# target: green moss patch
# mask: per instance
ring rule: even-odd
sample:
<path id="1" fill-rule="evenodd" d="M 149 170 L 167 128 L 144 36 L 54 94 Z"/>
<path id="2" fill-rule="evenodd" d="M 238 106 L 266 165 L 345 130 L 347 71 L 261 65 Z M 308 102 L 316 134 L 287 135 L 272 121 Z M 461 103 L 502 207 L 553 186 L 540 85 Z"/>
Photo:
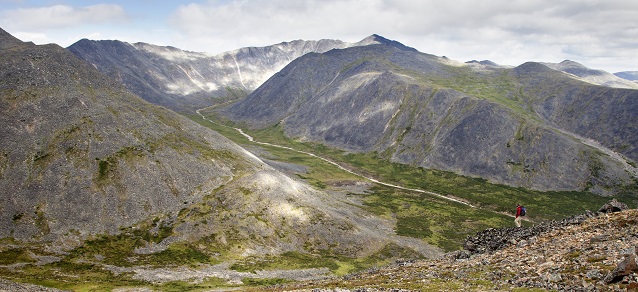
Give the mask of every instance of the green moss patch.
<path id="1" fill-rule="evenodd" d="M 31 263 L 36 261 L 26 249 L 22 248 L 13 248 L 4 251 L 0 251 L 0 265 L 8 265 L 20 263 Z"/>

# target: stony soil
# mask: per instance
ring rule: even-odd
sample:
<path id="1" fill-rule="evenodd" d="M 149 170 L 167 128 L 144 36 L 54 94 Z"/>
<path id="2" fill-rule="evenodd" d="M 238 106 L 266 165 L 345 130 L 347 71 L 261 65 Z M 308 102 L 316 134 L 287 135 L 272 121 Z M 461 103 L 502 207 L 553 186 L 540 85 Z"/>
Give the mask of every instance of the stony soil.
<path id="1" fill-rule="evenodd" d="M 47 292 L 53 292 L 64 291 L 59 289 L 49 288 L 32 284 L 18 283 L 10 281 L 0 278 L 0 292 L 40 292 L 38 291 Z"/>
<path id="2" fill-rule="evenodd" d="M 565 291 L 636 291 L 638 287 L 638 267 L 636 263 L 636 250 L 638 243 L 638 210 L 627 210 L 620 212 L 599 215 L 589 218 L 580 223 L 562 225 L 527 239 L 510 239 L 506 241 L 503 248 L 492 252 L 474 254 L 465 259 L 459 259 L 458 253 L 451 253 L 442 259 L 434 260 L 401 262 L 391 266 L 342 277 L 319 281 L 305 282 L 287 286 L 270 287 L 278 291 L 447 291 L 509 291 L 519 288 Z"/>
<path id="3" fill-rule="evenodd" d="M 285 277 L 302 281 L 297 283 L 250 290 L 291 291 L 461 291 L 510 291 L 518 288 L 563 291 L 636 291 L 638 287 L 638 266 L 636 262 L 636 251 L 638 244 L 638 209 L 609 213 L 590 213 L 580 216 L 571 217 L 559 222 L 545 223 L 530 227 L 486 230 L 467 240 L 475 246 L 492 246 L 493 249 L 478 248 L 450 253 L 436 260 L 413 261 L 402 261 L 390 266 L 340 277 L 325 277 L 325 271 L 317 270 L 293 271 L 272 271 L 252 275 L 260 278 Z M 120 270 L 116 267 L 111 267 L 116 272 L 134 272 L 138 278 L 151 282 L 202 279 L 213 275 L 233 281 L 247 275 L 227 274 L 228 270 L 223 267 L 210 266 L 205 269 L 150 269 Z M 0 291 L 59 291 L 33 285 L 0 280 Z M 518 238 L 504 234 L 516 234 Z"/>

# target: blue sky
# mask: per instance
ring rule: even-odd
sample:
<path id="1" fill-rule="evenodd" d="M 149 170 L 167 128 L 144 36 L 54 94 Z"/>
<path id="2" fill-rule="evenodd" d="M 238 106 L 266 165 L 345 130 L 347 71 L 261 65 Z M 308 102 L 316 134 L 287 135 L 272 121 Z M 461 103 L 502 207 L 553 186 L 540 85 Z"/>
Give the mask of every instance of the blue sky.
<path id="1" fill-rule="evenodd" d="M 66 47 L 83 38 L 98 40 L 115 39 L 130 42 L 145 42 L 158 45 L 168 45 L 191 51 L 218 53 L 248 46 L 264 46 L 297 39 L 314 40 L 329 38 L 355 42 L 375 33 L 425 52 L 461 61 L 488 59 L 503 65 L 518 65 L 527 61 L 556 62 L 569 59 L 593 68 L 614 72 L 623 71 L 638 71 L 638 1 L 632 0 L 437 0 L 238 0 L 162 1 L 140 0 L 118 1 L 102 0 L 0 0 L 0 27 L 24 41 L 32 41 L 38 44 L 53 43 Z"/>

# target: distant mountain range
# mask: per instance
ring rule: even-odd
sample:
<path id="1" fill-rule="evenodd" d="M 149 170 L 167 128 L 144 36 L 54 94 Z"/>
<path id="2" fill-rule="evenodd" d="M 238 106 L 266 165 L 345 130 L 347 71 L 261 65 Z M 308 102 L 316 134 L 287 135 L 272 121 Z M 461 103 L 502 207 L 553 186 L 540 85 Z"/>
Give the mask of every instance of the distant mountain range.
<path id="1" fill-rule="evenodd" d="M 612 74 L 608 72 L 601 70 L 592 69 L 571 60 L 565 60 L 559 63 L 552 63 L 546 62 L 540 63 L 555 70 L 566 73 L 572 78 L 593 84 L 617 88 L 638 89 L 638 83 L 630 82 L 636 79 L 631 79 L 631 72 L 620 72 Z M 473 59 L 472 61 L 465 62 L 470 65 L 475 64 L 506 68 L 513 68 L 510 66 L 502 66 L 488 60 L 478 61 Z"/>
<path id="2" fill-rule="evenodd" d="M 611 87 L 632 87 L 618 77 L 568 61 L 557 64 L 527 63 L 514 68 L 487 61 L 460 62 L 423 53 L 375 34 L 354 44 L 334 40 L 296 41 L 258 48 L 246 48 L 214 56 L 147 44 L 82 40 L 68 48 L 86 64 L 55 45 L 41 46 L 21 42 L 2 30 L 0 45 L 6 60 L 2 68 L 2 152 L 0 158 L 1 188 L 12 191 L 10 203 L 4 204 L 0 234 L 20 237 L 57 236 L 75 228 L 92 232 L 109 232 L 141 221 L 153 214 L 170 214 L 198 203 L 209 191 L 223 185 L 228 191 L 239 187 L 241 181 L 269 174 L 290 185 L 284 176 L 224 138 L 169 111 L 148 104 L 129 91 L 135 92 L 148 101 L 180 111 L 188 111 L 227 99 L 241 99 L 219 111 L 224 117 L 258 128 L 279 124 L 291 138 L 318 142 L 352 152 L 373 152 L 391 161 L 485 178 L 493 182 L 544 190 L 585 190 L 608 195 L 636 179 L 635 163 L 638 159 L 637 90 Z M 258 184 L 250 193 L 268 196 Z M 54 223 L 39 225 L 43 217 Z M 59 205 L 52 202 L 61 200 L 69 204 Z"/>
<path id="3" fill-rule="evenodd" d="M 172 47 L 162 47 L 144 43 L 129 43 L 118 41 L 94 41 L 83 39 L 67 48 L 80 58 L 88 62 L 105 74 L 124 84 L 128 89 L 150 102 L 180 111 L 190 111 L 224 101 L 224 97 L 236 98 L 252 91 L 294 59 L 310 52 L 324 52 L 336 48 L 343 48 L 368 44 L 374 39 L 366 39 L 356 43 L 348 43 L 337 40 L 304 41 L 300 40 L 286 42 L 264 47 L 248 47 L 216 55 L 185 51 Z"/>
<path id="4" fill-rule="evenodd" d="M 279 125 L 289 137 L 305 141 L 313 141 L 353 152 L 375 152 L 391 161 L 418 166 L 451 171 L 465 175 L 485 178 L 493 182 L 542 190 L 588 190 L 602 194 L 612 194 L 617 187 L 633 183 L 637 176 L 635 164 L 638 159 L 638 90 L 613 88 L 608 85 L 631 86 L 618 77 L 568 61 L 558 64 L 526 63 L 514 68 L 483 62 L 462 63 L 422 53 L 376 36 L 377 44 L 303 55 L 291 63 L 244 99 L 218 111 L 229 119 L 258 128 Z"/>
<path id="5" fill-rule="evenodd" d="M 634 81 L 634 82 L 638 81 L 638 71 L 626 71 L 624 72 L 620 72 L 614 73 L 614 75 L 627 80 Z"/>
<path id="6" fill-rule="evenodd" d="M 634 96 L 637 84 L 604 71 L 591 69 L 569 60 L 558 63 L 527 63 L 517 67 L 502 66 L 488 60 L 461 62 L 425 54 L 395 41 L 373 35 L 359 42 L 350 44 L 335 40 L 297 41 L 258 48 L 245 48 L 214 56 L 139 43 L 131 44 L 115 41 L 79 41 L 68 49 L 149 101 L 180 111 L 186 111 L 250 95 L 223 111 L 228 118 L 257 127 L 272 125 L 281 122 L 288 135 L 319 142 L 351 151 L 377 151 L 398 162 L 486 178 L 494 182 L 545 190 L 590 190 L 603 194 L 613 193 L 614 187 L 631 182 L 635 174 L 636 148 Z M 424 112 L 413 112 L 403 119 L 406 104 L 425 110 L 431 118 L 422 120 Z M 590 139 L 598 144 L 596 149 L 582 142 Z M 534 143 L 522 143 L 522 137 L 533 137 Z M 506 125 L 509 130 L 499 129 L 494 123 Z M 361 116 L 358 120 L 352 119 L 353 110 Z M 445 104 L 428 102 L 433 98 Z M 472 131 L 471 140 L 464 131 Z M 539 145 L 537 139 L 549 140 Z M 456 112 L 461 104 L 464 112 Z"/>
<path id="7" fill-rule="evenodd" d="M 630 79 L 622 77 L 628 75 L 621 73 L 612 74 L 608 72 L 601 70 L 590 69 L 583 65 L 573 61 L 566 60 L 560 63 L 541 63 L 553 69 L 567 73 L 577 79 L 594 84 L 618 88 L 638 89 L 638 83 L 630 81 Z"/>

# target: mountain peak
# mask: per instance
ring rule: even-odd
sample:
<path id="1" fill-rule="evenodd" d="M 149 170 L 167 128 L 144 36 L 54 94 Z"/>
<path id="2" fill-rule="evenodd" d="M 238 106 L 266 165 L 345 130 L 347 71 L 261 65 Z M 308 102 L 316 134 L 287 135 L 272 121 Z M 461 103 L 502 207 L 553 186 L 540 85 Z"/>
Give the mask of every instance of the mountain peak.
<path id="1" fill-rule="evenodd" d="M 484 60 L 480 61 L 476 60 L 473 60 L 465 62 L 467 64 L 478 64 L 490 66 L 499 66 L 498 64 L 492 61 L 488 60 Z"/>
<path id="2" fill-rule="evenodd" d="M 394 40 L 391 40 L 377 34 L 373 34 L 363 39 L 356 44 L 359 45 L 363 46 L 367 45 L 380 44 L 391 46 L 397 48 L 401 50 L 412 51 L 417 51 L 416 49 L 406 46 L 399 42 Z"/>
<path id="3" fill-rule="evenodd" d="M 589 69 L 589 68 L 582 64 L 571 60 L 564 60 L 558 64 L 560 67 L 567 68 L 574 68 Z"/>
<path id="4" fill-rule="evenodd" d="M 17 46 L 25 43 L 12 35 L 1 28 L 0 29 L 0 49 L 3 49 Z"/>
<path id="5" fill-rule="evenodd" d="M 552 69 L 564 72 L 569 74 L 574 78 L 590 83 L 600 85 L 619 88 L 638 89 L 638 86 L 633 82 L 624 79 L 603 70 L 592 69 L 584 65 L 574 61 L 569 60 L 565 60 L 559 63 L 542 63 Z"/>

